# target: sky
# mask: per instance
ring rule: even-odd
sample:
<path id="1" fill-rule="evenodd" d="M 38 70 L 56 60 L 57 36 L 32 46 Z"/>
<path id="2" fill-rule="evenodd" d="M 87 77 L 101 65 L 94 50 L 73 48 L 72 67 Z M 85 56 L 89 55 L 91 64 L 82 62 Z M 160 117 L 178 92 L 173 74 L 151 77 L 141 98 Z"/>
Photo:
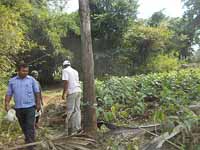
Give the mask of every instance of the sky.
<path id="1" fill-rule="evenodd" d="M 182 4 L 181 5 L 181 0 L 138 0 L 140 6 L 138 10 L 138 18 L 143 18 L 145 19 L 150 17 L 153 13 L 161 10 L 164 9 L 164 13 L 168 16 L 173 17 L 181 17 L 183 13 Z M 78 10 L 78 0 L 69 0 L 67 7 L 67 12 L 72 12 Z"/>
<path id="2" fill-rule="evenodd" d="M 164 12 L 167 16 L 174 17 L 181 17 L 183 13 L 182 4 L 181 5 L 181 0 L 139 0 L 139 4 L 140 6 L 138 11 L 139 11 L 138 17 L 141 18 L 149 18 L 153 13 L 162 10 L 160 9 L 165 9 Z"/>

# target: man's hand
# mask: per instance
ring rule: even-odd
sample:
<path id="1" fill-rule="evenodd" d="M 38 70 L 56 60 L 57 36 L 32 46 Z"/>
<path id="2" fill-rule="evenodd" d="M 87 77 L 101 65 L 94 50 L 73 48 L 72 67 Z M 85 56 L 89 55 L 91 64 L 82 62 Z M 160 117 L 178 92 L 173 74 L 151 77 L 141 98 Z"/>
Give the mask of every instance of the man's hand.
<path id="1" fill-rule="evenodd" d="M 6 104 L 5 106 L 5 110 L 8 112 L 10 108 L 9 104 Z"/>
<path id="2" fill-rule="evenodd" d="M 62 94 L 62 100 L 65 100 L 66 98 L 65 94 Z"/>
<path id="3" fill-rule="evenodd" d="M 62 113 L 62 118 L 66 118 L 68 113 L 66 111 L 63 115 Z"/>
<path id="4" fill-rule="evenodd" d="M 41 98 L 41 104 L 43 107 L 44 103 L 43 100 Z"/>
<path id="5" fill-rule="evenodd" d="M 5 98 L 5 109 L 8 113 L 9 108 L 10 110 L 10 105 L 9 104 L 12 97 L 13 96 L 10 96 L 6 95 Z"/>
<path id="6" fill-rule="evenodd" d="M 40 104 L 36 104 L 36 109 L 38 113 L 41 109 L 41 105 Z"/>

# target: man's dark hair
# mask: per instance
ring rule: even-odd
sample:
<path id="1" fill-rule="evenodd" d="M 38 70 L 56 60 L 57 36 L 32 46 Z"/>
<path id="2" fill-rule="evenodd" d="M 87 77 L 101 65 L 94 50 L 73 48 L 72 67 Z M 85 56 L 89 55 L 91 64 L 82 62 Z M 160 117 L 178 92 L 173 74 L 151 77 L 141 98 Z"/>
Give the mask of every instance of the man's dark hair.
<path id="1" fill-rule="evenodd" d="M 63 68 L 67 68 L 68 66 L 72 66 L 68 64 L 64 65 L 63 64 Z"/>
<path id="2" fill-rule="evenodd" d="M 20 63 L 17 67 L 18 72 L 21 68 L 28 68 L 29 66 L 25 63 Z"/>

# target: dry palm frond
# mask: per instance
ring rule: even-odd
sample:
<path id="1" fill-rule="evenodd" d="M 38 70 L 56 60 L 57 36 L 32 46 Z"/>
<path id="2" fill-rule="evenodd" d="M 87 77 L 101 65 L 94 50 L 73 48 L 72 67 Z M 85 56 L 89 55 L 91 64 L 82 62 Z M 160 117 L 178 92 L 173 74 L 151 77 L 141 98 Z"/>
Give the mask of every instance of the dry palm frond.
<path id="1" fill-rule="evenodd" d="M 10 148 L 6 148 L 9 150 L 14 150 L 27 147 L 29 146 L 33 146 L 33 145 L 37 146 L 38 149 L 55 150 L 90 150 L 97 149 L 97 142 L 93 139 L 84 135 L 75 135 L 73 136 L 61 136 L 58 138 L 53 139 L 49 140 L 32 143 L 18 146 Z"/>

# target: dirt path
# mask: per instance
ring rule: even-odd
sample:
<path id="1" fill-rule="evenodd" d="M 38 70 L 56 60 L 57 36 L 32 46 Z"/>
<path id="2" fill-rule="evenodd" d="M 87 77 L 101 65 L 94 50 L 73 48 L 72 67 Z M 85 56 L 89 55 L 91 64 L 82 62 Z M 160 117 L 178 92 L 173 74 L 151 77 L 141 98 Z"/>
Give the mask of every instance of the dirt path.
<path id="1" fill-rule="evenodd" d="M 57 134 L 64 131 L 61 130 L 64 130 L 64 120 L 66 119 L 61 116 L 65 113 L 66 105 L 66 103 L 64 99 L 63 101 L 61 97 L 62 91 L 62 89 L 60 88 L 51 88 L 51 89 L 43 91 L 43 97 L 44 107 L 43 105 L 44 110 L 41 117 L 40 122 L 41 129 L 42 128 L 47 128 L 51 130 L 51 131 L 55 130 L 55 134 Z M 60 130 L 60 132 L 57 131 Z M 52 134 L 54 134 L 53 132 Z"/>
<path id="2" fill-rule="evenodd" d="M 41 116 L 39 124 L 40 128 L 36 130 L 36 141 L 40 143 L 44 143 L 37 146 L 37 150 L 53 149 L 55 149 L 50 146 L 53 142 L 55 147 L 60 147 L 59 150 L 61 149 L 65 150 L 65 147 L 72 147 L 69 149 L 73 150 L 77 149 L 77 147 L 84 149 L 86 149 L 92 147 L 87 145 L 92 143 L 94 147 L 96 145 L 95 140 L 93 140 L 84 135 L 76 135 L 68 137 L 65 133 L 65 129 L 64 127 L 65 121 L 65 117 L 63 117 L 64 112 L 65 114 L 66 106 L 66 101 L 61 98 L 62 93 L 62 89 L 60 88 L 55 87 L 53 88 L 49 88 L 45 90 L 44 89 L 42 93 L 43 95 L 43 101 L 44 103 L 42 116 Z M 23 146 L 24 142 L 24 137 L 22 133 L 20 128 L 18 126 L 17 130 L 17 134 L 15 138 L 13 137 L 10 141 L 6 142 L 1 146 L 1 143 L 0 146 L 0 150 L 7 150 L 14 147 Z M 17 121 L 14 125 L 14 126 L 18 125 Z M 46 148 L 42 147 L 42 146 L 46 145 L 47 147 Z M 12 133 L 8 136 L 13 136 Z M 51 143 L 48 142 L 50 141 Z"/>
<path id="3" fill-rule="evenodd" d="M 54 103 L 59 102 L 59 103 L 63 101 L 61 98 L 62 90 L 62 88 L 58 87 L 51 87 L 42 91 L 42 95 L 44 104 L 44 106 L 46 106 L 50 103 Z"/>

